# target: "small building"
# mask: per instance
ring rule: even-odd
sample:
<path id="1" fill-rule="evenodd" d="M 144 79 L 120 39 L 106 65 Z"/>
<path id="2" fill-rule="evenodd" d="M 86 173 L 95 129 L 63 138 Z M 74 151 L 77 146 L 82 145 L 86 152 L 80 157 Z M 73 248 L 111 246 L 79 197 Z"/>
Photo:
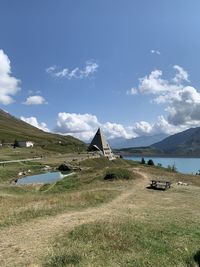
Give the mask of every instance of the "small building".
<path id="1" fill-rule="evenodd" d="M 91 143 L 88 148 L 88 151 L 98 151 L 101 155 L 110 159 L 111 160 L 115 159 L 115 158 L 109 145 L 106 139 L 101 131 L 101 129 L 99 128 L 96 133 Z"/>
<path id="2" fill-rule="evenodd" d="M 28 148 L 29 147 L 33 147 L 34 146 L 34 142 L 30 141 L 17 141 L 17 146 L 20 147 L 27 147 Z"/>

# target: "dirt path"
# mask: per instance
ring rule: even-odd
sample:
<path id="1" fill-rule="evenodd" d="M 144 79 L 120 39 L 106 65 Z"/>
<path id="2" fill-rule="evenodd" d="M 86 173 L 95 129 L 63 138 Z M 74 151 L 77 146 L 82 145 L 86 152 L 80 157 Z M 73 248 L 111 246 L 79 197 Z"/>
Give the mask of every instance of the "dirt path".
<path id="1" fill-rule="evenodd" d="M 147 182 L 148 177 L 142 173 L 143 179 L 137 180 L 132 187 L 123 191 L 121 195 L 110 202 L 101 206 L 87 209 L 83 211 L 73 212 L 45 218 L 32 220 L 26 223 L 4 229 L 0 231 L 0 266 L 41 266 L 40 260 L 48 251 L 48 245 L 53 237 L 63 229 L 69 231 L 79 225 L 112 217 L 124 210 L 127 205 L 129 200 L 133 198 L 134 195 L 138 194 L 138 191 L 143 190 Z"/>

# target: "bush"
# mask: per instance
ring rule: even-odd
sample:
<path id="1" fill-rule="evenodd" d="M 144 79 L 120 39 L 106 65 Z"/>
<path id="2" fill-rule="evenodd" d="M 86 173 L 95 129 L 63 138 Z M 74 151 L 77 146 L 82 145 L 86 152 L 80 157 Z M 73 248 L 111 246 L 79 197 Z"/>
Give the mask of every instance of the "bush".
<path id="1" fill-rule="evenodd" d="M 154 166 L 154 163 L 152 159 L 149 159 L 147 164 L 151 166 Z"/>
<path id="2" fill-rule="evenodd" d="M 59 171 L 69 171 L 72 169 L 70 167 L 63 163 L 64 164 L 61 164 L 58 168 Z"/>
<path id="3" fill-rule="evenodd" d="M 145 164 L 146 163 L 143 157 L 141 160 L 141 164 Z"/>
<path id="4" fill-rule="evenodd" d="M 114 180 L 123 179 L 128 180 L 133 178 L 133 173 L 130 171 L 126 169 L 122 168 L 111 168 L 113 169 L 109 169 L 106 173 L 104 177 L 104 180 Z"/>

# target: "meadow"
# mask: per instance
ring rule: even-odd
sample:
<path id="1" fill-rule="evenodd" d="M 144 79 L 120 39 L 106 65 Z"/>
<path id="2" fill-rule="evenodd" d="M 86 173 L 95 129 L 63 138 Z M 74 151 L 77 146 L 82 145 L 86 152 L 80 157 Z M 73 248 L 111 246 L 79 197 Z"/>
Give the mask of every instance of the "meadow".
<path id="1" fill-rule="evenodd" d="M 66 161 L 66 157 L 57 156 L 54 157 L 47 156 L 40 161 L 17 163 L 12 163 L 0 167 L 0 266 L 43 266 L 47 267 L 78 266 L 134 266 L 139 267 L 150 266 L 161 267 L 176 266 L 185 267 L 200 266 L 200 249 L 199 245 L 200 235 L 200 181 L 199 176 L 184 175 L 160 167 L 143 165 L 134 162 L 121 159 L 114 161 L 109 161 L 104 158 L 79 160 L 74 160 L 73 156 L 67 158 L 82 169 L 73 176 L 67 177 L 53 184 L 20 186 L 9 184 L 20 169 L 31 169 L 33 173 L 38 173 L 47 162 L 54 168 L 61 160 Z M 161 191 L 146 189 L 151 179 L 168 180 L 172 182 L 172 188 L 166 191 Z M 188 186 L 177 186 L 178 181 L 188 182 Z M 107 175 L 108 179 L 104 179 Z"/>

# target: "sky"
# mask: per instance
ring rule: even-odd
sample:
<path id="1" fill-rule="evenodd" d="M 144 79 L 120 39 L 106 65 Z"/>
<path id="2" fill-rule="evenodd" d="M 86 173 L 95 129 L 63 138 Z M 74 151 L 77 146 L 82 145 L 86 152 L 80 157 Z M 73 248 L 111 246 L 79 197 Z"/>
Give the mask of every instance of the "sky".
<path id="1" fill-rule="evenodd" d="M 200 66 L 200 1 L 196 0 L 187 1 L 177 0 L 162 1 L 158 0 L 55 0 L 34 1 L 28 0 L 0 0 L 0 108 L 29 123 L 46 131 L 72 135 L 86 141 L 91 139 L 98 127 L 102 128 L 108 139 L 121 137 L 126 139 L 144 135 L 151 135 L 163 133 L 172 134 L 193 127 L 200 126 L 200 78 L 199 74 Z"/>

